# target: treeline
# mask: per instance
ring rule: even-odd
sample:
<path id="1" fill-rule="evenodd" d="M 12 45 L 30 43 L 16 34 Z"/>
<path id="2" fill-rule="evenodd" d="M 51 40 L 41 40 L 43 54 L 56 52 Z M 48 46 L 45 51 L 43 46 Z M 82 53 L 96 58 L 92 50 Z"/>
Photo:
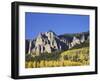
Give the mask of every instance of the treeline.
<path id="1" fill-rule="evenodd" d="M 60 51 L 54 52 L 51 54 L 48 53 L 42 54 L 38 56 L 32 57 L 34 56 L 26 54 L 25 65 L 26 68 L 33 68 L 48 67 L 53 67 L 68 66 L 78 66 L 85 65 L 89 65 L 89 47 L 85 47 L 83 48 L 76 49 L 65 51 Z"/>
<path id="2" fill-rule="evenodd" d="M 46 61 L 54 60 L 52 61 L 59 60 L 60 56 L 61 58 L 61 53 L 64 51 L 54 51 L 56 52 L 48 53 L 43 53 L 38 56 L 34 56 L 33 54 L 33 56 L 30 54 L 26 54 L 25 61 L 38 61 L 45 60 L 43 61 L 47 60 Z"/>

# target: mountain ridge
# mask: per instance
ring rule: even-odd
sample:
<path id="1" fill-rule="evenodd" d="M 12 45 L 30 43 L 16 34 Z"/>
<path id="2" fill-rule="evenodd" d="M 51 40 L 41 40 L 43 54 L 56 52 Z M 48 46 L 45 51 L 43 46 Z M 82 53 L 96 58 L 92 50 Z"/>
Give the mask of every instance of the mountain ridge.
<path id="1" fill-rule="evenodd" d="M 45 52 L 49 53 L 53 53 L 51 52 L 56 51 L 66 50 L 70 49 L 76 45 L 79 45 L 89 39 L 89 30 L 88 32 L 84 32 L 71 34 L 67 34 L 59 35 L 55 34 L 55 32 L 51 31 L 47 31 L 49 32 L 39 33 L 39 34 L 35 39 L 31 40 L 25 40 L 25 45 L 26 49 L 25 47 L 26 53 L 34 55 L 38 55 L 37 56 L 42 53 L 47 53 Z"/>

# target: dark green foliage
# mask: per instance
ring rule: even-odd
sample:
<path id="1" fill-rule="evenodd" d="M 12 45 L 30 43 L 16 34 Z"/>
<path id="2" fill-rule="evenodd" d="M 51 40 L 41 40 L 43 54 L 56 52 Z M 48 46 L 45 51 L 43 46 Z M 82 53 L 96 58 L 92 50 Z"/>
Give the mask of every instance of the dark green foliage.
<path id="1" fill-rule="evenodd" d="M 47 60 L 45 61 L 54 60 L 59 60 L 60 56 L 60 55 L 62 51 L 54 51 L 56 52 L 49 53 L 45 53 L 41 54 L 38 56 L 32 57 L 32 56 L 28 54 L 27 53 L 25 58 L 27 58 L 24 60 L 29 61 L 36 61 Z"/>
<path id="2" fill-rule="evenodd" d="M 25 61 L 29 61 L 33 60 L 33 58 L 30 54 L 26 54 L 25 57 Z"/>
<path id="3" fill-rule="evenodd" d="M 63 57 L 65 59 L 63 60 L 68 60 L 69 59 L 68 55 L 67 55 Z"/>
<path id="4" fill-rule="evenodd" d="M 69 50 L 81 48 L 85 47 L 89 47 L 89 40 L 88 40 L 83 43 L 75 45 L 73 48 L 69 49 Z"/>
<path id="5" fill-rule="evenodd" d="M 86 40 L 89 35 L 89 31 L 86 32 L 76 33 L 67 34 L 59 35 L 59 38 L 64 38 L 70 41 L 71 43 L 71 39 L 72 40 L 74 36 L 78 38 L 81 38 L 82 35 L 85 35 L 86 38 Z"/>

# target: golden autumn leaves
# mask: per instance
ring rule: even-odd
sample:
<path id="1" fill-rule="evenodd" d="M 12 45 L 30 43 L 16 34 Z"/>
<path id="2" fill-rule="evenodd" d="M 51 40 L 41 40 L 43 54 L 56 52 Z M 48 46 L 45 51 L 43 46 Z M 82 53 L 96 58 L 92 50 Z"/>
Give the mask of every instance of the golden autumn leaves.
<path id="1" fill-rule="evenodd" d="M 31 61 L 33 60 L 27 61 L 25 63 L 25 68 L 34 68 L 49 67 L 56 67 L 71 66 L 78 66 L 89 65 L 89 47 L 85 47 L 83 48 L 75 49 L 62 52 L 60 55 L 60 58 L 56 60 L 43 60 L 35 61 L 37 60 Z"/>

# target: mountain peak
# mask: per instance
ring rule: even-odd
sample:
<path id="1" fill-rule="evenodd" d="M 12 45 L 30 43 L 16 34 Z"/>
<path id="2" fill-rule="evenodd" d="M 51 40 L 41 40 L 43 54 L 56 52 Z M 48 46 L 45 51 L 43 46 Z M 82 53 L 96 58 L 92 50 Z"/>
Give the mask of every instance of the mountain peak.
<path id="1" fill-rule="evenodd" d="M 30 53 L 34 54 L 34 52 L 37 56 L 38 55 L 42 53 L 50 53 L 54 51 L 66 50 L 71 48 L 78 44 L 78 45 L 82 43 L 84 43 L 85 39 L 86 41 L 87 39 L 89 35 L 89 34 L 86 33 L 85 35 L 85 33 L 81 34 L 82 33 L 78 34 L 68 34 L 59 36 L 55 34 L 56 33 L 51 30 L 50 30 L 46 32 L 43 32 L 39 33 L 35 40 L 31 42 L 29 41 L 28 40 L 26 45 L 28 45 L 27 52 Z"/>
<path id="2" fill-rule="evenodd" d="M 46 33 L 53 33 L 51 34 L 56 35 L 56 33 L 54 31 L 50 30 Z"/>

